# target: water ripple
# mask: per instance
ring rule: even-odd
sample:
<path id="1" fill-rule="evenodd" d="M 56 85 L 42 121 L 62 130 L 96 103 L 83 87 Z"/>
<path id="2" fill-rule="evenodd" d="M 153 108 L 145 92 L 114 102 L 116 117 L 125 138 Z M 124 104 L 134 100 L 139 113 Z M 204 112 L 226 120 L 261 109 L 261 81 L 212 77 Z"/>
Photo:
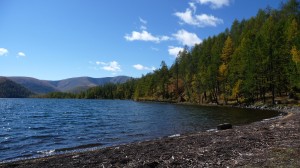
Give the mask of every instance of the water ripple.
<path id="1" fill-rule="evenodd" d="M 131 101 L 111 100 L 78 100 L 38 99 L 0 99 L 0 162 L 15 159 L 30 157 L 37 157 L 75 150 L 82 150 L 133 142 L 167 136 L 210 129 L 221 123 L 228 122 L 235 125 L 249 123 L 267 118 L 274 117 L 277 113 L 264 111 L 264 113 L 247 109 L 218 108 L 212 107 L 186 106 L 158 103 L 143 103 Z"/>

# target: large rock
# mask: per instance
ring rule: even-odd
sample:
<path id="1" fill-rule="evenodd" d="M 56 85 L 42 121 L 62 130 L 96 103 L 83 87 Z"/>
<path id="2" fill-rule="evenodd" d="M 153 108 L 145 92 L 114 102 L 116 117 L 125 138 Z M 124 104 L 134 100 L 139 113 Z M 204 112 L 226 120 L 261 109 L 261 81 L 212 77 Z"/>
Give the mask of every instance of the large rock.
<path id="1" fill-rule="evenodd" d="M 221 124 L 217 126 L 217 130 L 221 130 L 232 129 L 232 125 L 229 123 L 223 123 L 225 124 Z"/>

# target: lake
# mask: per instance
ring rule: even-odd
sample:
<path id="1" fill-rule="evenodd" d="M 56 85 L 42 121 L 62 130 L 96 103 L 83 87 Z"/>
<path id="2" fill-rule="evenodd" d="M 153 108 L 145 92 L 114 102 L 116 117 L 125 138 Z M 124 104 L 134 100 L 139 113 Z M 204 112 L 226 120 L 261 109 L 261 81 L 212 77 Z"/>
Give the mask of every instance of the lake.
<path id="1" fill-rule="evenodd" d="M 39 157 L 51 154 L 57 154 L 72 151 L 88 150 L 121 144 L 153 139 L 178 134 L 202 131 L 215 128 L 220 123 L 228 122 L 234 125 L 240 125 L 249 123 L 276 116 L 279 113 L 272 111 L 265 111 L 238 108 L 218 107 L 206 107 L 198 106 L 157 103 L 139 102 L 123 100 L 91 100 L 51 99 L 0 99 L 0 162 L 31 157 Z"/>

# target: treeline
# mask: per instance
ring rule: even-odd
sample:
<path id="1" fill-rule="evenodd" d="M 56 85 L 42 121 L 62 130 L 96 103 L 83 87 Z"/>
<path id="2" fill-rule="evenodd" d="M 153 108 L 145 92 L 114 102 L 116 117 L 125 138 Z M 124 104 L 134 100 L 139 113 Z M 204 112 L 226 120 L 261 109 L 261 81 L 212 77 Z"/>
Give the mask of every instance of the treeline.
<path id="1" fill-rule="evenodd" d="M 300 4 L 299 0 L 290 0 L 281 6 L 279 10 L 271 9 L 259 10 L 256 16 L 248 20 L 239 21 L 235 20 L 231 27 L 218 35 L 208 38 L 201 43 L 188 50 L 187 46 L 183 51 L 179 53 L 173 65 L 169 67 L 162 61 L 160 69 L 146 75 L 137 80 L 132 80 L 124 84 L 115 85 L 110 84 L 93 88 L 74 96 L 78 98 L 122 99 L 151 100 L 186 101 L 200 104 L 205 103 L 219 103 L 226 104 L 230 101 L 238 102 L 247 102 L 251 103 L 258 100 L 266 101 L 269 96 L 274 104 L 276 96 L 287 95 L 292 97 L 299 93 L 300 87 L 300 33 L 299 28 L 300 24 Z"/>
<path id="2" fill-rule="evenodd" d="M 76 94 L 74 93 L 53 92 L 45 95 L 39 95 L 36 97 L 43 98 L 63 98 L 90 99 L 132 99 L 135 89 L 137 79 L 132 79 L 127 82 L 122 84 L 117 84 L 109 83 L 102 86 L 93 87 L 87 90 Z"/>

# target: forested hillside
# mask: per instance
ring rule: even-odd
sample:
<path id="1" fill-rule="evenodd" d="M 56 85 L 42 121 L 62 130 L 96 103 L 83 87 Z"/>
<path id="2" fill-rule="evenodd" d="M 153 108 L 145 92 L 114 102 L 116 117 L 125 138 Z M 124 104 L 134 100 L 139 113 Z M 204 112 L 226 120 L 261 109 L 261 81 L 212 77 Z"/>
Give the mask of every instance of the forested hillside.
<path id="1" fill-rule="evenodd" d="M 276 96 L 289 95 L 290 98 L 296 98 L 300 88 L 300 0 L 290 0 L 278 9 L 271 9 L 259 10 L 256 16 L 249 19 L 240 21 L 235 20 L 231 27 L 218 35 L 205 39 L 202 43 L 196 45 L 190 49 L 186 47 L 184 51 L 180 52 L 173 65 L 169 67 L 162 61 L 160 69 L 146 75 L 137 80 L 133 80 L 121 85 L 115 85 L 111 84 L 100 87 L 96 87 L 74 96 L 78 98 L 115 98 L 143 100 L 154 100 L 185 101 L 202 104 L 203 103 L 218 103 L 227 104 L 229 101 L 238 103 L 243 102 L 251 103 L 258 100 L 265 101 L 268 97 L 274 105 Z"/>
<path id="2" fill-rule="evenodd" d="M 169 69 L 163 61 L 159 70 L 147 75 L 138 81 L 135 92 L 134 98 L 175 99 L 181 97 L 190 102 L 212 102 L 219 103 L 221 99 L 225 104 L 229 100 L 235 99 L 237 101 L 253 101 L 259 99 L 264 99 L 270 93 L 273 103 L 276 96 L 287 93 L 291 95 L 300 90 L 300 30 L 299 32 L 300 15 L 299 1 L 291 0 L 283 4 L 280 10 L 268 9 L 258 11 L 257 16 L 248 20 L 234 21 L 230 29 L 216 36 L 210 37 L 190 50 L 186 49 L 180 53 L 174 64 Z"/>
<path id="3" fill-rule="evenodd" d="M 29 90 L 18 84 L 6 78 L 2 77 L 0 77 L 0 98 L 24 98 L 28 97 L 32 94 Z"/>
<path id="4" fill-rule="evenodd" d="M 45 94 L 53 92 L 61 92 L 76 93 L 87 90 L 89 88 L 110 83 L 118 84 L 119 83 L 123 83 L 130 79 L 130 77 L 124 76 L 117 76 L 115 77 L 96 78 L 86 77 L 78 77 L 60 80 L 55 81 L 43 80 L 33 78 L 29 77 L 7 77 L 7 80 L 8 79 L 19 84 L 23 86 L 29 90 L 37 94 Z"/>

